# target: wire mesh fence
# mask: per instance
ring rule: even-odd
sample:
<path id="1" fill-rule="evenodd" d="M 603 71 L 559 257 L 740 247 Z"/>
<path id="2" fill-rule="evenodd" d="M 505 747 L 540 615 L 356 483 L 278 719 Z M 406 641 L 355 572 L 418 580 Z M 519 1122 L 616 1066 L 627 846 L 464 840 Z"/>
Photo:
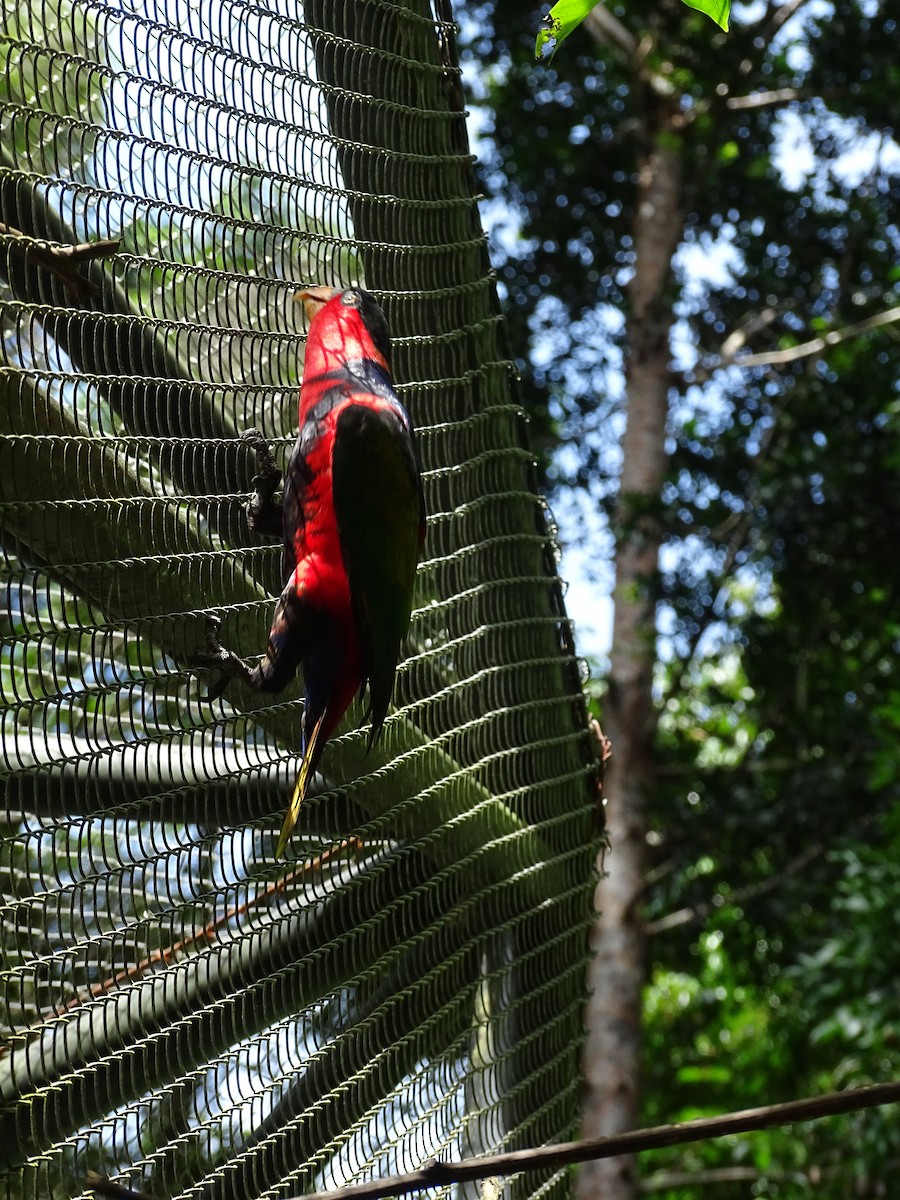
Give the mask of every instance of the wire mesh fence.
<path id="1" fill-rule="evenodd" d="M 93 1168 L 160 1196 L 278 1197 L 407 1169 L 438 1153 L 465 1155 L 571 1137 L 575 1118 L 583 984 L 595 842 L 595 761 L 545 513 L 538 498 L 479 225 L 450 15 L 421 3 L 247 2 L 4 0 L 0 45 L 0 573 L 5 601 L 0 649 L 3 976 L 0 1117 L 6 1197 L 75 1197 Z M 246 656 L 262 652 L 279 580 L 280 548 L 250 530 L 244 509 L 255 467 L 241 432 L 259 427 L 283 461 L 294 441 L 306 326 L 292 295 L 302 284 L 357 282 L 376 292 L 393 325 L 395 382 L 417 428 L 430 521 L 411 628 L 383 738 L 368 755 L 358 707 L 329 746 L 285 863 L 273 851 L 299 758 L 301 685 L 268 699 L 239 686 L 207 703 L 208 673 L 197 667 L 209 614 L 223 618 L 222 640 Z M 565 1194 L 560 1171 L 511 1182 L 512 1194 Z"/>

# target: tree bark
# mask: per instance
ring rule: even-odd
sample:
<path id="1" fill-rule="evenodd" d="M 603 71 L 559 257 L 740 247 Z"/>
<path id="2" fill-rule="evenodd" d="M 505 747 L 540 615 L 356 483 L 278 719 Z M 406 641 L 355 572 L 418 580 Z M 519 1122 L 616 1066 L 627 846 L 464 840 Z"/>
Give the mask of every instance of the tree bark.
<path id="1" fill-rule="evenodd" d="M 665 436 L 668 406 L 671 260 L 682 228 L 679 145 L 670 121 L 663 119 L 649 139 L 640 163 L 634 237 L 636 260 L 630 291 L 626 377 L 627 413 L 616 530 L 617 542 L 612 653 L 604 726 L 613 746 L 606 778 L 606 824 L 610 847 L 597 893 L 598 918 L 593 932 L 585 1056 L 584 1137 L 610 1136 L 638 1127 L 641 1047 L 641 1005 L 644 976 L 644 933 L 640 904 L 644 884 L 648 797 L 654 786 L 653 742 L 656 726 L 652 687 L 656 650 L 656 579 L 661 541 L 660 501 L 666 470 Z M 634 1156 L 586 1163 L 579 1174 L 577 1193 L 581 1200 L 633 1200 L 639 1189 Z"/>

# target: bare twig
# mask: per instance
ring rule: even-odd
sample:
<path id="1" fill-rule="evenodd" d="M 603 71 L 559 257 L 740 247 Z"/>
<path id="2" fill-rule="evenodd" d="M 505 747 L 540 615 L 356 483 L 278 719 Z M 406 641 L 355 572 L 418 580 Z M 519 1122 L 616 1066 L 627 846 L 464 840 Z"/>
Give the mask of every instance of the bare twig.
<path id="1" fill-rule="evenodd" d="M 730 536 L 725 547 L 725 556 L 715 584 L 711 588 L 713 599 L 700 619 L 690 637 L 687 648 L 676 674 L 665 689 L 660 701 L 660 708 L 679 691 L 693 662 L 702 638 L 720 613 L 719 602 L 740 554 L 747 545 L 753 529 L 753 521 L 756 509 L 758 486 L 747 495 L 743 509 L 734 514 L 730 529 Z M 780 409 L 776 409 L 772 423 L 763 431 L 759 446 L 750 463 L 756 475 L 771 450 L 778 427 Z"/>
<path id="2" fill-rule="evenodd" d="M 267 901 L 273 895 L 284 890 L 287 885 L 308 874 L 321 870 L 331 858 L 346 849 L 361 849 L 362 843 L 356 838 L 337 843 L 317 856 L 280 876 L 250 900 L 232 908 L 176 943 L 156 950 L 138 962 L 130 964 L 54 1009 L 51 1015 L 30 1028 L 30 1033 L 48 1021 L 72 1011 L 120 986 L 126 982 L 140 977 L 157 967 L 168 963 L 200 943 L 212 941 L 221 929 L 227 926 L 235 917 L 244 915 Z"/>
<path id="3" fill-rule="evenodd" d="M 810 0 L 787 0 L 783 3 L 777 4 L 771 0 L 767 8 L 760 20 L 748 32 L 753 38 L 754 42 L 759 42 L 763 48 L 767 48 L 775 36 L 791 17 Z M 753 64 L 747 60 L 747 74 L 752 68 Z M 748 35 L 748 45 L 751 40 Z"/>
<path id="4" fill-rule="evenodd" d="M 633 33 L 627 29 L 611 9 L 599 3 L 585 17 L 584 26 L 598 44 L 610 43 L 624 53 L 626 57 L 631 58 L 637 53 L 639 43 Z"/>
<path id="5" fill-rule="evenodd" d="M 874 330 L 900 321 L 900 305 L 887 310 L 794 346 L 782 349 L 748 354 L 733 353 L 729 355 L 723 354 L 707 363 L 695 375 L 700 383 L 714 372 L 732 366 L 744 368 L 766 366 L 781 366 L 822 352 L 832 346 Z M 724 344 L 729 344 L 734 334 Z"/>
<path id="6" fill-rule="evenodd" d="M 639 40 L 615 15 L 610 8 L 600 3 L 589 12 L 584 21 L 584 28 L 598 45 L 611 47 L 634 68 L 636 75 L 645 81 L 657 95 L 669 100 L 677 94 L 675 86 L 665 73 L 651 69 L 648 65 L 649 54 L 654 47 L 653 39 L 646 35 Z"/>
<path id="7" fill-rule="evenodd" d="M 807 764 L 800 756 L 772 758 L 760 757 L 744 759 L 739 765 L 741 772 L 749 774 L 774 773 L 790 773 Z M 656 770 L 657 777 L 676 780 L 712 777 L 722 771 L 722 766 L 718 764 L 700 766 L 695 763 L 661 763 Z"/>
<path id="8" fill-rule="evenodd" d="M 813 862 L 824 855 L 829 848 L 821 843 L 815 843 L 774 874 L 735 891 L 726 898 L 730 905 L 739 905 L 759 898 L 779 889 L 786 878 L 800 874 Z M 705 902 L 692 907 L 688 907 L 669 913 L 655 921 L 646 922 L 645 933 L 649 938 L 677 927 L 706 919 L 717 907 L 711 902 Z"/>
<path id="9" fill-rule="evenodd" d="M 742 905 L 778 890 L 786 879 L 800 875 L 814 862 L 833 848 L 832 844 L 817 842 L 789 861 L 775 873 L 745 886 L 728 895 L 726 899 L 729 905 Z M 692 907 L 686 907 L 667 914 L 655 921 L 647 922 L 644 929 L 647 936 L 653 936 L 688 923 L 703 920 L 712 913 L 717 906 L 710 902 L 705 902 Z M 855 836 L 859 837 L 880 818 L 879 812 L 870 812 L 861 818 L 850 832 Z M 799 764 L 775 763 L 774 768 L 795 769 Z"/>
<path id="10" fill-rule="evenodd" d="M 731 110 L 748 110 L 785 104 L 801 99 L 808 98 L 812 93 L 803 90 L 789 87 L 778 89 L 761 91 L 739 96 L 731 96 L 726 101 L 726 107 Z"/>
<path id="11" fill-rule="evenodd" d="M 732 1167 L 713 1168 L 695 1172 L 685 1171 L 668 1171 L 655 1174 L 641 1182 L 641 1190 L 646 1193 L 683 1187 L 694 1188 L 704 1186 L 745 1182 L 752 1183 L 757 1182 L 764 1176 L 768 1182 L 786 1182 L 809 1186 L 810 1180 L 806 1173 L 801 1171 L 781 1172 L 749 1166 L 730 1166 Z"/>
<path id="12" fill-rule="evenodd" d="M 309 1195 L 304 1200 L 374 1200 L 429 1188 L 534 1170 L 565 1167 L 574 1164 L 664 1147 L 679 1145 L 857 1111 L 900 1101 L 900 1081 L 887 1083 L 680 1123 L 633 1131 L 625 1134 L 543 1146 L 538 1148 L 483 1156 L 456 1162 L 443 1162 L 433 1159 L 420 1169 L 410 1173 Z M 115 1200 L 151 1200 L 142 1194 L 125 1189 L 114 1191 L 105 1190 L 111 1181 L 92 1175 L 88 1181 L 88 1187 Z"/>
<path id="13" fill-rule="evenodd" d="M 781 308 L 774 306 L 769 306 L 759 311 L 753 310 L 741 321 L 739 325 L 726 339 L 722 344 L 719 354 L 721 360 L 732 360 L 746 344 L 748 340 L 774 322 L 780 314 Z"/>
<path id="14" fill-rule="evenodd" d="M 91 1171 L 87 1173 L 85 1183 L 87 1189 L 94 1192 L 98 1195 L 108 1197 L 112 1200 L 155 1200 L 147 1193 L 129 1188 L 115 1182 L 107 1177 Z"/>
<path id="15" fill-rule="evenodd" d="M 336 855 L 346 848 L 360 849 L 362 844 L 357 838 L 343 841 L 324 851 L 311 860 L 280 876 L 251 899 L 228 910 L 187 937 L 166 947 L 159 948 L 140 961 L 122 969 L 109 978 L 92 985 L 87 995 L 75 997 L 57 1011 L 57 1015 L 61 1015 L 107 992 L 129 980 L 140 976 L 161 964 L 166 964 L 199 943 L 212 941 L 218 932 L 237 917 L 244 915 L 264 903 L 273 895 L 284 890 L 289 884 L 306 875 L 318 872 Z"/>
<path id="16" fill-rule="evenodd" d="M 74 296 L 96 295 L 100 289 L 91 281 L 85 278 L 78 271 L 79 265 L 99 259 L 109 258 L 117 253 L 122 239 L 116 238 L 103 239 L 77 244 L 62 244 L 31 237 L 8 225 L 0 223 L 0 237 L 8 239 L 15 249 L 61 280 L 67 291 Z"/>
<path id="17" fill-rule="evenodd" d="M 775 11 L 771 21 L 771 25 L 773 33 L 778 31 L 808 0 L 786 0 L 786 2 L 779 6 Z"/>

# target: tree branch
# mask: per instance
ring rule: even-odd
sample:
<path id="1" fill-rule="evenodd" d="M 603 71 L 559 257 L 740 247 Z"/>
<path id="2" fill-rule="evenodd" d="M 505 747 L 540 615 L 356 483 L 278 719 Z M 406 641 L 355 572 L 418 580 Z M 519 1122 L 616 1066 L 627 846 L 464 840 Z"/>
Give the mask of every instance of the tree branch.
<path id="1" fill-rule="evenodd" d="M 783 26 L 808 0 L 787 0 L 775 10 L 771 20 L 771 28 L 773 34 L 780 30 Z"/>
<path id="2" fill-rule="evenodd" d="M 0 237 L 25 256 L 33 260 L 62 281 L 68 293 L 76 300 L 99 294 L 99 287 L 92 281 L 81 275 L 77 269 L 79 265 L 90 261 L 111 257 L 118 252 L 121 238 L 111 238 L 76 244 L 55 243 L 45 239 L 32 237 L 7 224 L 0 222 Z"/>
<path id="3" fill-rule="evenodd" d="M 680 691 L 704 635 L 720 614 L 719 602 L 740 553 L 747 546 L 753 527 L 753 521 L 757 505 L 759 488 L 757 484 L 747 495 L 743 509 L 733 514 L 734 521 L 728 542 L 724 546 L 725 556 L 714 587 L 710 588 L 713 599 L 700 619 L 688 642 L 687 650 L 675 675 L 664 691 L 659 704 L 660 712 L 671 697 Z M 762 435 L 759 447 L 749 464 L 756 475 L 769 453 L 778 428 L 778 418 L 782 410 L 780 405 L 775 411 L 775 418 Z"/>
<path id="4" fill-rule="evenodd" d="M 85 1185 L 88 1190 L 109 1198 L 109 1200 L 154 1200 L 156 1199 L 145 1192 L 129 1188 L 93 1171 L 88 1171 L 85 1180 Z"/>
<path id="5" fill-rule="evenodd" d="M 802 757 L 760 758 L 744 759 L 739 765 L 742 772 L 752 774 L 773 772 L 784 773 L 795 771 L 806 765 Z M 711 776 L 722 770 L 721 765 L 716 764 L 704 766 L 699 766 L 693 763 L 675 763 L 673 764 L 661 764 L 657 769 L 658 777 L 668 779 L 693 779 Z"/>
<path id="6" fill-rule="evenodd" d="M 338 857 L 343 850 L 354 849 L 361 851 L 364 845 L 359 839 L 354 838 L 337 843 L 311 859 L 300 863 L 295 869 L 285 871 L 250 900 L 230 908 L 189 935 L 167 946 L 160 947 L 138 962 L 125 966 L 107 978 L 90 986 L 87 990 L 56 1007 L 41 1025 L 112 992 L 126 983 L 143 977 L 157 968 L 168 965 L 178 958 L 197 950 L 205 943 L 213 943 L 220 932 L 238 917 L 266 904 L 274 894 L 284 892 L 289 885 L 305 877 L 312 877 L 322 872 L 332 858 Z M 35 1032 L 33 1026 L 28 1033 Z"/>
<path id="7" fill-rule="evenodd" d="M 702 382 L 714 372 L 733 365 L 743 368 L 766 366 L 781 366 L 822 352 L 832 346 L 871 331 L 900 321 L 900 306 L 896 306 L 865 319 L 791 347 L 777 350 L 746 354 L 721 355 L 717 360 L 713 359 L 705 368 L 695 373 L 698 382 Z"/>
<path id="8" fill-rule="evenodd" d="M 727 903 L 734 905 L 739 905 L 749 900 L 753 900 L 777 890 L 786 878 L 800 874 L 805 868 L 831 848 L 821 843 L 815 843 L 801 854 L 793 859 L 777 873 L 739 889 L 727 897 Z M 656 935 L 680 926 L 704 919 L 712 913 L 717 906 L 710 901 L 691 907 L 687 907 L 667 914 L 657 920 L 645 923 L 645 932 L 648 937 Z"/>
<path id="9" fill-rule="evenodd" d="M 643 79 L 659 97 L 672 98 L 676 92 L 675 84 L 663 74 L 648 68 L 647 58 L 654 41 L 648 36 L 638 39 L 606 5 L 599 3 L 591 10 L 584 20 L 584 28 L 599 46 L 610 46 L 632 65 L 638 78 Z"/>
<path id="10" fill-rule="evenodd" d="M 774 322 L 784 309 L 780 306 L 769 306 L 761 310 L 753 310 L 747 314 L 737 327 L 726 339 L 720 348 L 719 357 L 724 360 L 730 360 L 736 357 L 750 338 Z"/>
<path id="11" fill-rule="evenodd" d="M 602 4 L 597 4 L 588 14 L 584 21 L 584 27 L 598 44 L 609 43 L 630 58 L 634 57 L 638 50 L 638 40 L 634 35 L 609 8 Z"/>
<path id="12" fill-rule="evenodd" d="M 770 3 L 762 17 L 752 29 L 748 31 L 748 35 L 754 32 L 756 36 L 754 41 L 761 39 L 763 47 L 767 47 L 787 21 L 810 0 L 786 0 L 781 4 Z M 748 45 L 751 37 L 747 37 Z"/>
<path id="13" fill-rule="evenodd" d="M 641 1189 L 645 1192 L 661 1191 L 679 1187 L 695 1188 L 701 1186 L 746 1182 L 751 1183 L 757 1182 L 764 1176 L 767 1181 L 789 1182 L 809 1186 L 810 1180 L 804 1172 L 774 1172 L 768 1169 L 764 1172 L 758 1168 L 750 1166 L 731 1166 L 694 1172 L 686 1171 L 676 1171 L 660 1172 L 642 1182 Z"/>
<path id="14" fill-rule="evenodd" d="M 730 905 L 742 905 L 778 890 L 786 879 L 800 875 L 806 868 L 833 848 L 832 844 L 817 842 L 789 861 L 779 870 L 763 879 L 748 884 L 727 896 L 725 901 Z M 649 937 L 695 921 L 703 920 L 718 907 L 711 900 L 694 906 L 679 909 L 645 925 L 645 933 Z M 880 817 L 878 812 L 870 812 L 860 819 L 852 834 L 859 836 Z M 775 766 L 794 768 L 800 764 L 781 764 Z M 739 765 L 738 770 L 746 769 Z"/>
<path id="15" fill-rule="evenodd" d="M 900 1101 L 900 1080 L 882 1084 L 735 1112 L 714 1117 L 632 1131 L 621 1135 L 548 1145 L 536 1148 L 482 1156 L 457 1162 L 444 1162 L 432 1159 L 417 1171 L 308 1195 L 304 1200 L 374 1200 L 452 1183 L 462 1183 L 527 1171 L 565 1167 L 573 1164 L 665 1147 L 680 1145 L 857 1111 Z M 85 1181 L 88 1189 L 114 1200 L 152 1200 L 146 1194 L 130 1190 L 92 1172 Z"/>
<path id="16" fill-rule="evenodd" d="M 726 101 L 726 107 L 731 110 L 747 110 L 789 103 L 795 100 L 803 99 L 812 96 L 811 92 L 791 87 L 756 92 L 744 95 L 729 97 Z"/>

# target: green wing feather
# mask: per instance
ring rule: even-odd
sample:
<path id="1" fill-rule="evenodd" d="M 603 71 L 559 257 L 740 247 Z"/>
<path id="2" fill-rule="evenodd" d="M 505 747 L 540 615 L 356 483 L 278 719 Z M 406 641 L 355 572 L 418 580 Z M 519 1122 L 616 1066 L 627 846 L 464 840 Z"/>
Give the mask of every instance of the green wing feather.
<path id="1" fill-rule="evenodd" d="M 333 493 L 340 540 L 360 637 L 363 665 L 362 685 L 369 684 L 372 726 L 369 745 L 377 738 L 386 716 L 391 697 L 400 645 L 408 631 L 423 515 L 422 487 L 411 436 L 392 406 L 375 407 L 360 403 L 348 405 L 337 418 L 333 456 Z"/>

